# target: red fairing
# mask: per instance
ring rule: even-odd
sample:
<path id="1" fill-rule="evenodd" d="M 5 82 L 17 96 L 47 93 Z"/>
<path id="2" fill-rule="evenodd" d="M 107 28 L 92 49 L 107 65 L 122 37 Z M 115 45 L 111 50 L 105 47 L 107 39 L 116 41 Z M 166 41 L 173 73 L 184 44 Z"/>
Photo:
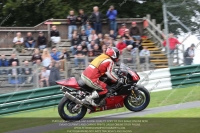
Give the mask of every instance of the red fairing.
<path id="1" fill-rule="evenodd" d="M 130 70 L 129 71 L 130 75 L 132 76 L 132 80 L 135 81 L 139 81 L 140 79 L 139 75 L 136 73 Z"/>
<path id="2" fill-rule="evenodd" d="M 72 78 L 62 80 L 55 82 L 59 85 L 60 85 L 64 86 L 69 87 L 80 90 L 80 86 L 78 85 L 77 81 L 74 77 L 70 77 Z"/>
<path id="3" fill-rule="evenodd" d="M 117 108 L 121 108 L 124 107 L 124 98 L 127 96 L 112 96 L 114 97 L 110 97 L 106 99 L 106 106 L 100 107 L 93 107 L 94 109 L 94 111 L 89 112 L 91 113 L 97 112 L 101 111 L 113 109 Z"/>

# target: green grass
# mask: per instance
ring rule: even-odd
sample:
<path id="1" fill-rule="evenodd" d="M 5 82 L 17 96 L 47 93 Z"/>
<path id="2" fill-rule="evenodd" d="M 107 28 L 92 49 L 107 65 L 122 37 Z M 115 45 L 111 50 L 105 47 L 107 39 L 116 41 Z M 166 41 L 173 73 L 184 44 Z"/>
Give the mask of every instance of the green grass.
<path id="1" fill-rule="evenodd" d="M 153 114 L 135 118 L 136 117 L 125 119 L 120 119 L 120 121 L 124 121 L 120 123 L 118 119 L 116 123 L 115 121 L 102 123 L 100 127 L 108 127 L 109 123 L 114 125 L 111 127 L 116 127 L 115 124 L 123 124 L 123 126 L 121 126 L 124 131 L 127 130 L 133 131 L 135 133 L 146 133 L 144 132 L 153 133 L 187 133 L 192 130 L 192 133 L 199 133 L 200 126 L 199 126 L 200 119 L 199 121 L 200 115 L 200 108 L 193 108 L 189 109 L 179 110 L 161 113 Z M 71 132 L 69 131 L 74 132 L 80 129 L 83 130 L 88 130 L 87 128 L 88 127 L 97 127 L 97 123 L 89 125 L 86 127 L 76 127 L 65 129 L 58 130 L 46 132 L 44 133 L 66 133 L 66 131 Z M 94 128 L 90 129 L 89 128 L 90 131 L 94 130 Z M 103 131 L 101 130 L 100 129 L 99 133 Z M 129 120 L 126 123 L 125 120 Z M 123 129 L 124 126 L 127 129 Z M 128 122 L 129 126 L 126 125 Z M 109 131 L 114 131 L 115 130 L 111 130 Z M 199 119 L 194 119 L 197 118 Z"/>
<path id="2" fill-rule="evenodd" d="M 24 128 L 48 124 L 52 123 L 52 119 L 54 119 L 61 120 L 58 114 L 56 106 L 48 108 L 35 110 L 26 111 L 14 114 L 6 115 L 2 116 L 0 120 L 0 123 L 2 123 L 1 120 L 3 120 L 4 126 L 5 127 L 0 129 L 0 130 L 7 131 L 9 131 Z M 191 88 L 177 89 L 171 90 L 151 93 L 151 100 L 149 105 L 148 108 L 149 108 L 168 105 L 181 103 L 185 102 L 194 101 L 200 100 L 200 87 L 189 87 Z M 121 109 L 117 109 L 100 112 L 86 115 L 87 118 L 95 116 L 99 116 L 104 115 L 117 113 L 129 111 L 125 108 L 119 108 Z M 20 125 L 18 121 L 18 120 L 20 119 Z M 15 118 L 15 120 L 12 119 Z"/>
<path id="3" fill-rule="evenodd" d="M 200 108 L 192 108 L 188 109 L 180 110 L 165 112 L 154 114 L 145 115 L 145 117 L 154 118 L 154 117 L 159 118 L 178 118 L 176 117 L 181 118 L 200 118 Z"/>

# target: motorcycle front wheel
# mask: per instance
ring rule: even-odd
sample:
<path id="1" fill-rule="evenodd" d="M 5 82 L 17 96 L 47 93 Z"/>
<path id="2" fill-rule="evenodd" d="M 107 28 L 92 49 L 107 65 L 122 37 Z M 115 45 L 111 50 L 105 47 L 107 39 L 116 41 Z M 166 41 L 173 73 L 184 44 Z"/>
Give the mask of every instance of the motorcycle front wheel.
<path id="1" fill-rule="evenodd" d="M 150 96 L 149 92 L 146 88 L 142 87 L 138 87 L 138 91 L 139 93 L 137 97 L 135 97 L 133 93 L 130 94 L 126 96 L 126 98 L 124 100 L 124 104 L 125 106 L 128 110 L 136 112 L 144 110 L 149 104 L 150 100 Z"/>
<path id="2" fill-rule="evenodd" d="M 61 118 L 66 121 L 76 121 L 82 119 L 85 115 L 87 111 L 87 108 L 84 106 L 80 107 L 78 110 L 74 111 L 73 110 L 74 108 L 77 104 L 71 101 L 65 97 L 63 97 L 60 102 L 58 106 L 58 112 Z"/>

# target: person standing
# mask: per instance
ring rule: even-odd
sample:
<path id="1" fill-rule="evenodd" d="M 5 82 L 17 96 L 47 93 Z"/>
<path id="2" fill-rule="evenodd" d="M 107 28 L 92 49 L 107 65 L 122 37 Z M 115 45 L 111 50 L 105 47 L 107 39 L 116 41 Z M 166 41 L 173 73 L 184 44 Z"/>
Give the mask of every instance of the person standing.
<path id="1" fill-rule="evenodd" d="M 96 6 L 94 7 L 93 8 L 93 12 L 91 16 L 91 21 L 93 22 L 94 26 L 94 30 L 95 30 L 97 34 L 102 33 L 102 26 L 103 16 L 101 12 L 99 12 L 99 8 Z"/>
<path id="2" fill-rule="evenodd" d="M 188 48 L 187 49 L 184 53 L 184 61 L 185 65 L 191 65 L 193 61 L 194 55 L 195 57 L 194 51 L 195 45 L 193 44 Z"/>
<path id="3" fill-rule="evenodd" d="M 169 40 L 168 38 L 169 42 L 170 55 L 173 54 L 175 49 L 176 49 L 176 45 L 178 44 L 182 44 L 178 41 L 179 40 L 175 38 L 173 33 L 169 34 Z M 166 48 L 167 43 L 166 42 L 166 38 L 165 41 L 164 40 L 163 44 Z"/>
<path id="4" fill-rule="evenodd" d="M 76 22 L 77 18 L 74 14 L 74 12 L 72 9 L 69 13 L 69 15 L 67 17 L 67 21 L 69 25 L 68 26 L 68 39 L 71 39 L 72 38 L 72 34 L 73 30 L 77 30 Z"/>
<path id="5" fill-rule="evenodd" d="M 85 14 L 83 9 L 79 9 L 79 14 L 77 18 L 80 23 L 81 21 L 81 28 L 82 30 L 86 30 L 87 27 L 86 26 L 87 18 L 88 20 L 87 14 Z"/>
<path id="6" fill-rule="evenodd" d="M 109 22 L 110 30 L 114 30 L 114 34 L 116 35 L 117 23 L 116 22 L 117 10 L 115 10 L 113 5 L 111 5 L 107 12 L 107 14 L 106 14 L 109 20 Z"/>

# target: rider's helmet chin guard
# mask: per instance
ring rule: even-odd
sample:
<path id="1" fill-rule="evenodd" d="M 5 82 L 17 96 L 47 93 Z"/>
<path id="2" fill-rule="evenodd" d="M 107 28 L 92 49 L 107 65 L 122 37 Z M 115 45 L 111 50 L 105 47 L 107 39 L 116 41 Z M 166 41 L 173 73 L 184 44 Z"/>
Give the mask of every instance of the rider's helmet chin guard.
<path id="1" fill-rule="evenodd" d="M 108 47 L 106 51 L 106 55 L 110 56 L 111 58 L 114 62 L 118 62 L 119 60 L 119 56 L 120 54 L 119 50 L 115 47 Z"/>

